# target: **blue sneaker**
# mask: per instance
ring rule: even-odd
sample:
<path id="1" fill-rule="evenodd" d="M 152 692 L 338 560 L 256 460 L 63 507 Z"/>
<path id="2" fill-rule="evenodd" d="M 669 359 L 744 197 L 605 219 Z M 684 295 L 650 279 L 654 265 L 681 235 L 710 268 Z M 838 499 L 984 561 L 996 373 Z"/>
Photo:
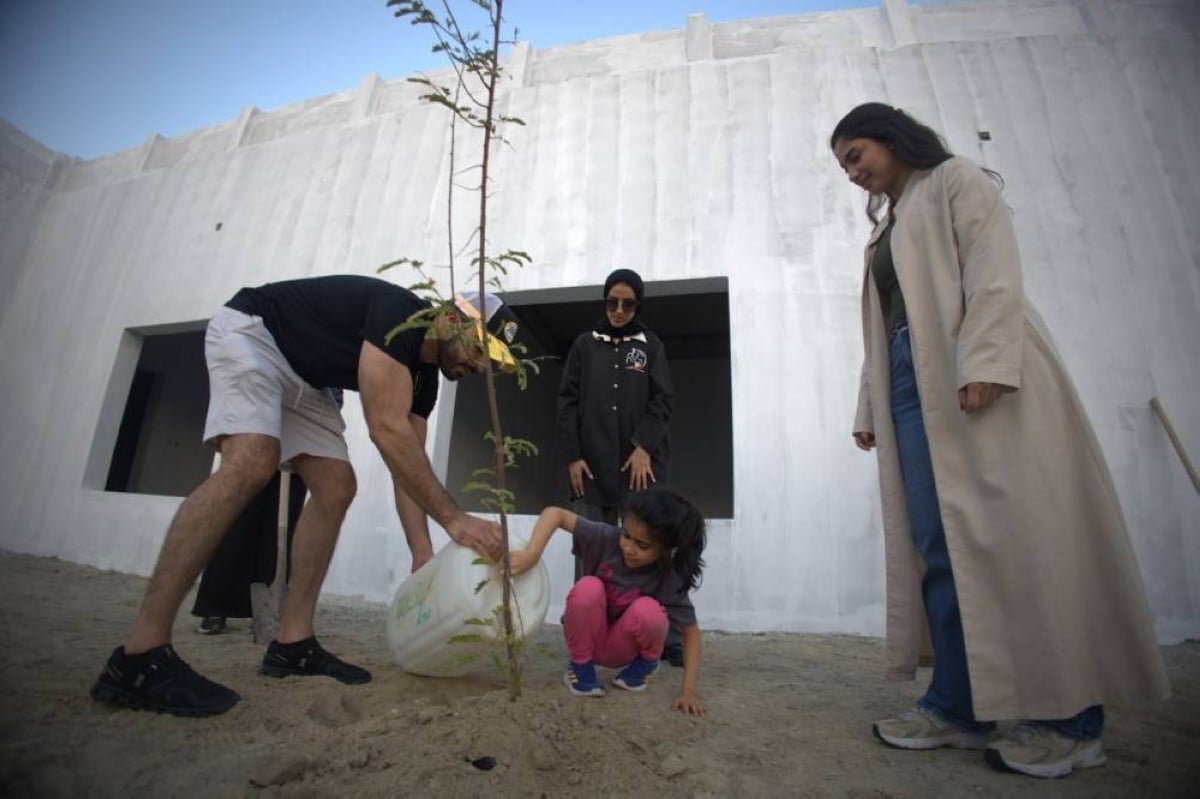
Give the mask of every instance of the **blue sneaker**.
<path id="1" fill-rule="evenodd" d="M 643 691 L 654 674 L 658 671 L 661 661 L 656 659 L 652 661 L 643 659 L 640 656 L 622 669 L 613 680 L 614 685 L 629 691 Z"/>
<path id="2" fill-rule="evenodd" d="M 563 677 L 563 681 L 570 693 L 580 697 L 602 697 L 607 693 L 597 679 L 593 660 L 582 664 L 570 663 Z"/>

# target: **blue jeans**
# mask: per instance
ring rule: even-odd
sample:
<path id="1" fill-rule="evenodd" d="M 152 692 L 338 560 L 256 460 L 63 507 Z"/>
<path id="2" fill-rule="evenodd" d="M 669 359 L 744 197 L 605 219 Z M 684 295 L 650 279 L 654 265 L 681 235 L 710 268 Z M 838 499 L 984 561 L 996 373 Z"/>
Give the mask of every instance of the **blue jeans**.
<path id="1" fill-rule="evenodd" d="M 934 652 L 933 678 L 926 693 L 918 703 L 956 724 L 971 729 L 989 729 L 993 723 L 979 721 L 974 716 L 965 644 L 957 595 L 940 509 L 915 375 L 907 323 L 901 323 L 891 333 L 889 351 L 890 359 L 891 405 L 913 543 L 927 567 L 921 585 Z M 1098 704 L 1069 719 L 1039 721 L 1064 736 L 1081 740 L 1100 737 L 1103 729 L 1103 709 Z"/>

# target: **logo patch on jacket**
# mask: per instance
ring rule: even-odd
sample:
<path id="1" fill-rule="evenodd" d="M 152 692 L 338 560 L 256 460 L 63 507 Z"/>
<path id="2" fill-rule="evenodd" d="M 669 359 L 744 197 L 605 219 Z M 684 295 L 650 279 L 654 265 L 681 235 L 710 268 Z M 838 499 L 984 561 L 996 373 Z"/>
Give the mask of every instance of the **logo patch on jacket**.
<path id="1" fill-rule="evenodd" d="M 645 371 L 648 364 L 648 357 L 645 351 L 634 346 L 627 354 L 625 360 L 625 368 L 630 370 L 641 371 Z"/>

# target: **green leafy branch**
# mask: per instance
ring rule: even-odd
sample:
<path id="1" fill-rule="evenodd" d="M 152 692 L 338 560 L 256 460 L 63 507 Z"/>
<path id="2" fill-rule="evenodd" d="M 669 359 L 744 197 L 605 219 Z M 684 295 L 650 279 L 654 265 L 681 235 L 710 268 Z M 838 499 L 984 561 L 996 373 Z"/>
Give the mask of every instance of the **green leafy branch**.
<path id="1" fill-rule="evenodd" d="M 494 37 L 490 45 L 476 32 L 464 32 L 446 0 L 441 3 L 446 16 L 440 17 L 422 0 L 388 0 L 387 4 L 396 18 L 408 18 L 411 25 L 426 25 L 433 33 L 436 40 L 430 51 L 445 55 L 455 72 L 457 80 L 455 90 L 436 83 L 426 76 L 409 77 L 407 81 L 427 87 L 428 91 L 419 97 L 423 100 L 445 108 L 471 128 L 486 130 L 500 141 L 505 141 L 499 134 L 499 125 L 509 123 L 524 126 L 524 121 L 517 117 L 490 113 L 491 105 L 485 95 L 494 91 L 496 79 L 505 71 L 499 64 L 498 51 L 499 44 L 514 44 L 518 31 L 514 29 L 512 38 Z M 473 4 L 487 13 L 497 35 L 501 26 L 500 2 L 493 3 L 488 0 L 470 0 Z M 460 102 L 460 94 L 465 94 L 468 102 Z"/>
<path id="2" fill-rule="evenodd" d="M 454 294 L 453 193 L 455 186 L 455 124 L 460 121 L 481 132 L 482 141 L 478 188 L 479 200 L 478 224 L 471 236 L 479 250 L 473 261 L 480 298 L 485 296 L 489 286 L 502 291 L 499 276 L 530 261 L 528 254 L 514 249 L 497 256 L 487 256 L 487 231 L 491 145 L 496 141 L 507 143 L 499 134 L 503 123 L 525 124 L 519 119 L 496 112 L 497 85 L 502 72 L 498 56 L 500 44 L 511 44 L 516 40 L 502 38 L 504 0 L 471 0 L 471 4 L 487 13 L 489 42 L 477 33 L 465 33 L 446 0 L 440 0 L 446 16 L 440 17 L 422 0 L 388 0 L 387 5 L 397 18 L 408 18 L 411 24 L 427 26 L 435 36 L 433 51 L 445 54 L 458 79 L 453 90 L 422 76 L 410 80 L 427 88 L 421 99 L 444 108 L 451 114 L 451 130 L 447 236 L 450 253 L 451 294 Z M 502 536 L 502 554 L 499 566 L 503 600 L 499 610 L 503 644 L 508 656 L 509 698 L 514 701 L 520 694 L 520 664 L 521 638 L 513 624 L 513 598 L 507 517 L 515 507 L 515 497 L 505 486 L 505 469 L 511 467 L 519 454 L 537 450 L 531 444 L 509 443 L 502 433 L 493 368 L 489 360 L 484 377 L 491 423 L 494 464 L 488 471 L 477 471 L 467 489 L 482 492 L 485 506 L 498 511 Z M 437 313 L 406 321 L 393 332 L 436 323 Z M 527 359 L 517 358 L 519 384 L 525 388 L 527 370 L 537 371 L 537 366 Z M 391 264 L 409 264 L 425 277 L 419 262 L 402 259 Z M 504 670 L 498 651 L 493 658 L 499 670 Z M 488 348 L 490 332 L 484 325 L 484 346 Z M 436 293 L 436 286 L 429 281 L 424 287 Z M 453 303 L 443 303 L 435 307 L 444 308 Z M 456 326 L 460 334 L 467 328 Z"/>
<path id="3" fill-rule="evenodd" d="M 480 503 L 490 511 L 510 514 L 515 512 L 515 494 L 497 480 L 497 470 L 492 467 L 482 467 L 472 471 L 471 480 L 461 487 L 463 492 L 481 494 Z M 539 452 L 538 447 L 530 440 L 504 435 L 500 449 L 503 456 L 503 465 L 504 469 L 517 468 L 517 457 L 536 457 Z M 484 434 L 485 439 L 495 444 L 496 439 L 493 432 L 489 431 Z"/>

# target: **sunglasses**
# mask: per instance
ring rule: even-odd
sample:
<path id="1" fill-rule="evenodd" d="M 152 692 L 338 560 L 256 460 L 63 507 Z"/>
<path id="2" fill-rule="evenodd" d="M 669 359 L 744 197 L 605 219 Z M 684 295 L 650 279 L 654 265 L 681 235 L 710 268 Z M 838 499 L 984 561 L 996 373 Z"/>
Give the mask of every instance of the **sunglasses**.
<path id="1" fill-rule="evenodd" d="M 605 305 L 608 311 L 613 312 L 624 310 L 631 312 L 635 312 L 639 304 L 636 299 L 623 299 L 611 297 L 605 299 Z"/>

